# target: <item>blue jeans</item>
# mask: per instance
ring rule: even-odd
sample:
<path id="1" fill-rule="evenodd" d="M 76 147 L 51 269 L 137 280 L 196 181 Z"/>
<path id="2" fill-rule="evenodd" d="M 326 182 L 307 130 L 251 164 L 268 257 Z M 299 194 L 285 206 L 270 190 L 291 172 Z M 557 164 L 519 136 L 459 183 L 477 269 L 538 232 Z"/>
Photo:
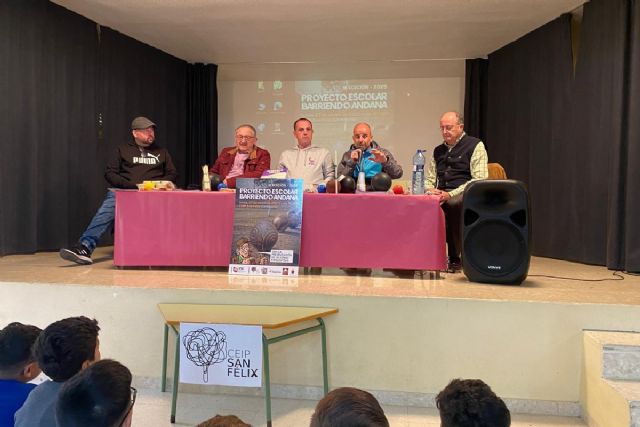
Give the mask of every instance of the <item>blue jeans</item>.
<path id="1" fill-rule="evenodd" d="M 105 232 L 113 227 L 115 215 L 115 192 L 109 189 L 102 204 L 94 216 L 87 228 L 78 241 L 92 252 L 93 252 L 97 245 L 101 237 Z"/>

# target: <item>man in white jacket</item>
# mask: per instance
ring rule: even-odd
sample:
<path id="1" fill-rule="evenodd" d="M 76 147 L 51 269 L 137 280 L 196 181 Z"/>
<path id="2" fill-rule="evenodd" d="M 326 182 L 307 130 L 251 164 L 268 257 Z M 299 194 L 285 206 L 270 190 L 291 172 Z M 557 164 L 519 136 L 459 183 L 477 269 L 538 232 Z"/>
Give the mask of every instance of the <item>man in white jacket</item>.
<path id="1" fill-rule="evenodd" d="M 335 177 L 335 166 L 328 149 L 312 145 L 313 130 L 311 121 L 305 118 L 300 118 L 294 122 L 293 129 L 293 134 L 297 141 L 296 147 L 284 151 L 281 155 L 279 161 L 279 168 L 287 170 L 287 177 L 292 179 L 299 178 L 304 180 L 305 189 L 323 183 Z"/>

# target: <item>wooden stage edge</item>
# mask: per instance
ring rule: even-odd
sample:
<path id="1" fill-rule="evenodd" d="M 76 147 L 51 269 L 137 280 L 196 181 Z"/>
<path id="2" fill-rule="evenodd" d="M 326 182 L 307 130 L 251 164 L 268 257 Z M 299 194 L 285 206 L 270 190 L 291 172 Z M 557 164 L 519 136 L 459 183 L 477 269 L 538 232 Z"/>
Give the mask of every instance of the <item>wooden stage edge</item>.
<path id="1" fill-rule="evenodd" d="M 363 271 L 344 271 L 338 268 L 302 269 L 299 277 L 260 277 L 227 275 L 226 268 L 174 268 L 170 267 L 136 268 L 115 268 L 112 263 L 113 247 L 101 247 L 94 254 L 94 264 L 90 266 L 81 266 L 66 262 L 59 257 L 57 252 L 43 252 L 32 255 L 13 255 L 0 258 L 0 282 L 18 282 L 94 286 L 109 286 L 133 288 L 230 290 L 356 296 L 367 296 L 413 298 L 463 298 L 468 299 L 542 302 L 640 305 L 640 276 L 621 273 L 617 276 L 605 267 L 581 264 L 546 258 L 532 257 L 528 278 L 520 286 L 511 286 L 470 283 L 462 273 L 453 274 L 441 273 L 438 280 L 427 273 L 374 269 L 370 273 Z"/>

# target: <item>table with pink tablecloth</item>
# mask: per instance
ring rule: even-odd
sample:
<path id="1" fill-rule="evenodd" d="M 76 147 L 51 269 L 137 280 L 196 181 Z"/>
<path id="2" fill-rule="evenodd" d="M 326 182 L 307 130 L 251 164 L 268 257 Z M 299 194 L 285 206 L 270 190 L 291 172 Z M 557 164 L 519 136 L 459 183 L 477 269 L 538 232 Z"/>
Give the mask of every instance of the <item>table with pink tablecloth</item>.
<path id="1" fill-rule="evenodd" d="M 300 256 L 300 265 L 306 267 L 382 268 L 406 269 L 441 270 L 446 268 L 444 217 L 436 197 L 386 194 L 326 194 L 304 193 Z M 114 260 L 115 266 L 226 266 L 230 261 L 235 195 L 231 192 L 149 191 L 117 191 Z"/>

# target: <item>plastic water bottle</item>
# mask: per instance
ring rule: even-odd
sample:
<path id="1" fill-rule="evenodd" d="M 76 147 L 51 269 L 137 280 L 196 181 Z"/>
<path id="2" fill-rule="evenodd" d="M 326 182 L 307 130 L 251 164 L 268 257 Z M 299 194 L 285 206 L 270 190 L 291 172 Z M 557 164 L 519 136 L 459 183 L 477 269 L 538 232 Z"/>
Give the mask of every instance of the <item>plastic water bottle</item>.
<path id="1" fill-rule="evenodd" d="M 422 150 L 418 149 L 416 153 L 413 157 L 412 189 L 412 194 L 424 194 L 424 174 L 425 158 L 423 154 Z"/>
<path id="2" fill-rule="evenodd" d="M 361 170 L 358 174 L 357 183 L 357 191 L 360 192 L 366 192 L 365 172 Z"/>

